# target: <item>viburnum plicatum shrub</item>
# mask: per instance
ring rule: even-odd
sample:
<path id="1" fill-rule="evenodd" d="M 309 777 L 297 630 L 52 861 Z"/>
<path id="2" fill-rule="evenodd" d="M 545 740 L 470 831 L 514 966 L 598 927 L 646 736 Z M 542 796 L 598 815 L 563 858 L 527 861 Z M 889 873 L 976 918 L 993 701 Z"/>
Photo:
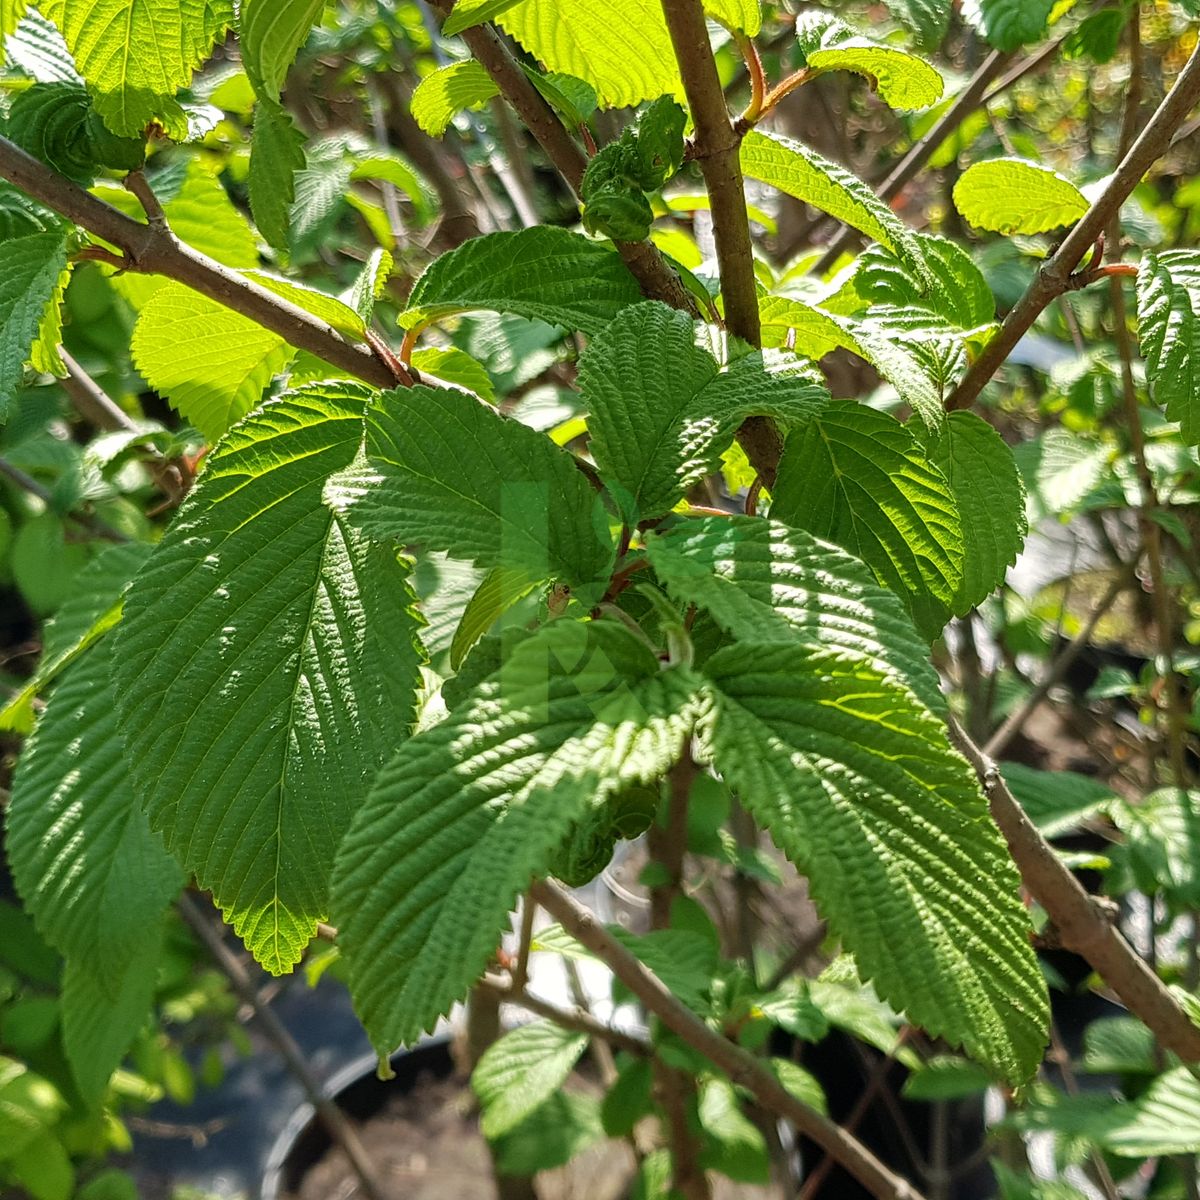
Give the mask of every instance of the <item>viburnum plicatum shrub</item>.
<path id="1" fill-rule="evenodd" d="M 6 851 L 18 889 L 42 936 L 65 957 L 61 1031 L 68 1060 L 97 1096 L 147 1016 L 165 916 L 185 884 L 208 892 L 255 959 L 275 975 L 293 970 L 323 923 L 331 925 L 355 1007 L 381 1057 L 431 1031 L 491 968 L 520 897 L 530 894 L 564 925 L 540 945 L 603 958 L 655 1016 L 648 1051 L 689 1070 L 704 1164 L 724 1164 L 747 1093 L 832 1146 L 879 1195 L 903 1192 L 856 1142 L 830 1142 L 819 1087 L 792 1063 L 758 1056 L 773 1025 L 810 1037 L 841 987 L 967 1054 L 1012 1088 L 1032 1079 L 1048 1042 L 1048 997 L 1019 873 L 987 803 L 1000 804 L 1030 892 L 1082 944 L 1072 880 L 968 739 L 956 740 L 930 646 L 990 599 L 1023 546 L 1030 505 L 1011 447 L 975 402 L 1023 333 L 1062 295 L 1129 276 L 1146 389 L 1188 455 L 1195 441 L 1200 258 L 1183 246 L 1116 263 L 1121 206 L 1181 129 L 1200 90 L 1190 61 L 1159 111 L 1136 113 L 1116 171 L 1089 189 L 1007 145 L 957 175 L 956 218 L 1014 248 L 1068 230 L 1002 305 L 967 246 L 913 226 L 858 176 L 775 126 L 783 97 L 836 72 L 872 105 L 955 118 L 917 153 L 950 155 L 979 104 L 954 101 L 928 55 L 949 35 L 994 50 L 988 83 L 1019 47 L 1066 34 L 1078 55 L 1113 58 L 1135 5 L 889 0 L 865 13 L 728 0 L 503 0 L 327 6 L 318 0 L 48 0 L 0 5 L 8 57 L 0 202 L 0 416 L 29 425 L 53 376 L 103 433 L 51 491 L 8 463 L 47 517 L 23 577 L 52 581 L 82 532 L 95 538 L 70 583 L 32 603 L 48 620 L 40 663 L 3 712 L 7 727 L 27 734 L 6 813 Z M 513 134 L 512 106 L 541 148 L 555 220 L 453 238 L 440 147 L 423 167 L 354 128 L 310 132 L 310 98 L 287 75 L 343 53 L 358 106 L 389 93 L 429 137 L 455 136 L 475 182 L 490 152 L 482 105 Z M 684 893 L 683 851 L 770 870 L 718 834 L 734 801 L 801 873 L 842 957 L 819 983 L 760 986 L 750 963 L 718 954 L 714 925 Z M 550 1023 L 499 1041 L 476 1073 L 486 1132 L 498 1139 L 555 1104 L 587 1036 Z M 606 867 L 617 841 L 649 831 L 656 928 L 644 937 L 601 929 L 553 881 L 580 886 Z M 773 267 L 753 241 L 780 193 L 845 226 L 843 256 Z M 1096 967 L 1173 1050 L 1195 1052 L 1195 1034 L 1177 1000 L 1153 979 L 1121 991 L 1130 948 L 1095 916 Z M 873 397 L 832 399 L 820 363 L 836 351 L 867 364 L 887 386 Z M 621 1133 L 654 1107 L 648 1067 L 620 1073 L 605 1127 Z M 528 384 L 557 361 L 570 385 L 566 411 L 521 402 Z M 131 393 L 134 371 L 179 419 L 146 420 L 103 395 Z M 60 350 L 66 334 L 92 339 L 97 380 Z M 714 254 L 670 220 L 706 212 Z M 81 1015 L 100 1008 L 109 1032 L 98 1041 Z"/>

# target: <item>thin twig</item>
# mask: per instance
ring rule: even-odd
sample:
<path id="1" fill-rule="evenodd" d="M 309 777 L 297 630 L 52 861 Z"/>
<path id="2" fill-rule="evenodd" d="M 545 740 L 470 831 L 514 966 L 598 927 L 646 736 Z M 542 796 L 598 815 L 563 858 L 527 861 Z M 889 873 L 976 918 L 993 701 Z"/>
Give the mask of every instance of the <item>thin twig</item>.
<path id="1" fill-rule="evenodd" d="M 544 880 L 531 889 L 538 902 L 580 942 L 604 961 L 611 971 L 664 1025 L 711 1061 L 736 1084 L 751 1092 L 763 1107 L 791 1122 L 802 1134 L 823 1148 L 879 1200 L 924 1200 L 913 1186 L 893 1173 L 857 1139 L 793 1096 L 757 1058 L 713 1029 L 678 1000 L 630 951 L 617 941 L 592 914 L 558 886 Z"/>
<path id="2" fill-rule="evenodd" d="M 956 722 L 950 724 L 955 742 L 979 776 L 993 816 L 1005 838 L 1028 893 L 1043 906 L 1058 932 L 1062 945 L 1087 960 L 1130 1011 L 1154 1033 L 1160 1044 L 1190 1062 L 1200 1061 L 1200 1028 L 1194 1025 L 1166 987 L 1113 925 L 1104 911 L 1087 893 L 1025 814 L 994 763 L 971 740 Z"/>
<path id="3" fill-rule="evenodd" d="M 386 1200 L 386 1192 L 376 1175 L 374 1167 L 354 1128 L 337 1104 L 323 1094 L 320 1084 L 305 1060 L 301 1049 L 272 1008 L 262 1003 L 252 979 L 243 962 L 226 946 L 214 924 L 189 895 L 183 894 L 177 902 L 181 915 L 203 944 L 240 999 L 251 1008 L 263 1034 L 272 1044 L 287 1068 L 300 1084 L 330 1136 L 346 1155 L 366 1195 L 372 1200 Z"/>
<path id="4" fill-rule="evenodd" d="M 0 176 L 91 233 L 124 251 L 124 269 L 164 276 L 183 283 L 207 297 L 246 316 L 285 338 L 293 346 L 313 353 L 342 370 L 384 389 L 396 386 L 398 382 L 391 371 L 366 346 L 349 341 L 332 329 L 326 322 L 179 241 L 165 225 L 143 224 L 114 208 L 28 154 L 9 139 L 0 136 Z"/>
<path id="5" fill-rule="evenodd" d="M 945 405 L 952 410 L 970 406 L 1050 302 L 1065 291 L 1073 273 L 1110 224 L 1122 205 L 1150 168 L 1167 149 L 1174 134 L 1200 98 L 1200 46 L 1192 54 L 1172 89 L 1123 159 L 1105 189 L 1065 239 L 1056 253 L 1045 263 L 1018 304 L 1010 311 L 999 332 L 991 339 Z"/>

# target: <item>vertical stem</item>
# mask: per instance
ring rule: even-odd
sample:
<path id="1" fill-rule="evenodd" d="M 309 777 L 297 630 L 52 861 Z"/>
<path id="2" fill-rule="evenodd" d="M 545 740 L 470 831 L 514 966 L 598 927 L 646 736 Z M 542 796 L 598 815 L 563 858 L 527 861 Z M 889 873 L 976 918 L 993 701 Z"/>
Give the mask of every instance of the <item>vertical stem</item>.
<path id="1" fill-rule="evenodd" d="M 750 231 L 740 161 L 740 137 L 730 118 L 709 40 L 705 16 L 700 0 L 662 0 L 663 11 L 695 125 L 695 156 L 703 174 L 710 201 L 728 330 L 752 345 L 761 345 L 761 335 Z"/>
<path id="2" fill-rule="evenodd" d="M 668 778 L 670 793 L 665 827 L 656 825 L 651 829 L 648 840 L 651 856 L 665 869 L 666 881 L 652 889 L 651 902 L 651 920 L 655 928 L 668 928 L 673 900 L 682 892 L 683 871 L 687 842 L 687 819 L 689 795 L 696 772 L 696 766 L 689 752 L 671 771 Z"/>

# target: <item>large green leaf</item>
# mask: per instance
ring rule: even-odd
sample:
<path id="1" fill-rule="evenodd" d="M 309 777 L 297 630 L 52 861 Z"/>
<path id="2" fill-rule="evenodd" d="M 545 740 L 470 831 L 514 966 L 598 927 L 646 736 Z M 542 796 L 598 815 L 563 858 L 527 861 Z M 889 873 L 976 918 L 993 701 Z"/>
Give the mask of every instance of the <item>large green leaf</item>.
<path id="1" fill-rule="evenodd" d="M 481 1127 L 485 1136 L 492 1139 L 507 1133 L 558 1090 L 566 1081 L 587 1044 L 587 1035 L 576 1033 L 548 1021 L 538 1021 L 512 1030 L 488 1047 L 472 1074 L 471 1083 L 483 1109 Z"/>
<path id="2" fill-rule="evenodd" d="M 682 84 L 659 0 L 575 0 L 567 6 L 556 0 L 525 0 L 501 13 L 497 22 L 550 70 L 581 78 L 593 86 L 606 106 L 627 107 L 668 94 L 682 98 Z"/>
<path id="3" fill-rule="evenodd" d="M 715 470 L 742 422 L 751 415 L 768 415 L 787 427 L 801 425 L 827 402 L 828 394 L 807 370 L 786 359 L 754 353 L 724 364 L 727 349 L 712 328 L 696 324 L 684 313 L 653 302 L 627 308 L 590 344 L 579 364 L 579 386 L 589 413 L 590 450 L 607 483 L 619 490 L 619 502 L 633 524 L 668 512 L 693 485 Z"/>
<path id="4" fill-rule="evenodd" d="M 1140 344 L 1147 368 L 1147 379 L 1151 396 L 1165 411 L 1168 418 L 1179 422 L 1183 437 L 1192 445 L 1200 444 L 1200 253 L 1193 251 L 1170 251 L 1159 254 L 1146 252 L 1139 267 L 1137 294 Z"/>
<path id="5" fill-rule="evenodd" d="M 770 185 L 842 221 L 893 250 L 923 275 L 926 269 L 913 233 L 888 206 L 858 177 L 799 142 L 782 136 L 751 130 L 742 142 L 741 165 L 745 174 Z"/>
<path id="6" fill-rule="evenodd" d="M 326 479 L 349 464 L 359 447 L 368 388 L 345 384 L 307 387 L 273 401 L 231 430 L 208 460 L 204 474 L 131 590 L 119 634 L 116 678 L 128 759 L 143 805 L 180 859 L 215 899 L 260 962 L 276 974 L 291 968 L 328 908 L 328 880 L 335 851 L 376 770 L 404 737 L 411 719 L 419 662 L 406 572 L 391 548 L 370 545 L 321 499 Z"/>
<path id="7" fill-rule="evenodd" d="M 125 967 L 134 959 L 145 939 L 147 926 L 160 916 L 182 885 L 181 873 L 138 806 L 129 778 L 110 675 L 112 664 L 110 637 L 67 673 L 50 698 L 33 738 L 20 758 L 7 815 L 7 852 L 17 887 L 40 932 L 65 955 L 95 976 L 114 999 L 121 986 Z"/>
<path id="8" fill-rule="evenodd" d="M 932 451 L 931 460 L 943 473 L 958 509 L 964 550 L 963 574 L 950 607 L 956 615 L 963 616 L 979 604 L 1003 582 L 1008 567 L 1014 564 L 1028 532 L 1024 491 L 1012 452 L 992 426 L 971 412 L 954 412 L 948 416 L 942 436 Z"/>
<path id="9" fill-rule="evenodd" d="M 26 235 L 0 243 L 0 422 L 7 419 L 9 407 L 22 380 L 24 368 L 48 305 L 54 296 L 67 260 L 67 239 L 65 230 L 60 229 Z"/>
<path id="10" fill-rule="evenodd" d="M 881 99 L 891 107 L 902 111 L 927 108 L 941 99 L 944 85 L 940 74 L 924 60 L 895 46 L 872 41 L 832 14 L 814 11 L 800 14 L 796 22 L 796 35 L 807 67 L 814 72 L 845 70 L 866 76 Z"/>
<path id="11" fill-rule="evenodd" d="M 1050 15 L 1057 0 L 964 0 L 962 11 L 963 19 L 986 37 L 990 44 L 999 50 L 1012 51 L 1027 43 L 1038 41 L 1045 36 Z"/>
<path id="12" fill-rule="evenodd" d="M 867 562 L 881 582 L 901 595 L 922 632 L 932 638 L 944 626 L 963 581 L 965 552 L 959 511 L 948 482 L 910 431 L 886 414 L 852 402 L 835 402 L 786 444 L 780 464 L 771 515 L 840 545 Z"/>
<path id="13" fill-rule="evenodd" d="M 327 0 L 243 0 L 240 9 L 239 47 L 247 73 L 256 89 L 267 98 L 278 101 L 287 72 L 313 25 L 321 16 Z"/>
<path id="14" fill-rule="evenodd" d="M 864 656 L 875 669 L 904 683 L 933 711 L 945 710 L 938 679 L 929 661 L 928 645 L 920 638 L 897 595 L 876 583 L 866 565 L 837 547 L 815 539 L 802 530 L 757 518 L 734 516 L 726 518 L 687 518 L 665 532 L 647 536 L 647 553 L 657 575 L 676 599 L 706 608 L 721 627 L 740 640 L 794 642 L 831 647 Z"/>
<path id="15" fill-rule="evenodd" d="M 100 1100 L 113 1074 L 150 1015 L 162 949 L 162 920 L 155 925 L 145 913 L 128 918 L 140 935 L 133 957 L 120 968 L 108 966 L 100 970 L 72 957 L 65 964 L 62 981 L 62 1045 L 78 1088 L 89 1104 Z"/>
<path id="16" fill-rule="evenodd" d="M 256 225 L 271 246 L 281 250 L 287 248 L 290 210 L 294 200 L 296 175 L 306 167 L 305 137 L 294 125 L 288 112 L 280 104 L 260 99 L 255 108 L 248 179 L 249 201 Z"/>
<path id="17" fill-rule="evenodd" d="M 465 109 L 480 106 L 499 93 L 499 88 L 481 64 L 472 59 L 442 67 L 424 78 L 412 94 L 411 113 L 423 131 L 433 137 L 441 137 L 457 114 Z"/>
<path id="18" fill-rule="evenodd" d="M 400 322 L 404 328 L 417 328 L 455 313 L 483 310 L 514 314 L 595 335 L 624 307 L 641 299 L 637 284 L 612 247 L 558 227 L 540 226 L 516 232 L 502 232 L 475 238 L 435 260 L 415 284 Z"/>
<path id="19" fill-rule="evenodd" d="M 219 35 L 234 21 L 233 0 L 42 0 L 38 8 L 60 28 L 80 71 L 95 96 L 97 109 L 114 133 L 139 137 L 151 122 L 160 121 L 171 136 L 187 139 L 187 120 L 174 95 L 190 83 L 194 69 L 206 59 Z"/>
<path id="20" fill-rule="evenodd" d="M 419 543 L 488 568 L 499 566 L 522 570 L 532 579 L 560 579 L 580 587 L 605 581 L 614 550 L 606 510 L 570 455 L 544 436 L 462 392 L 416 386 L 382 394 L 368 410 L 365 458 L 330 484 L 329 500 L 369 537 Z"/>
<path id="21" fill-rule="evenodd" d="M 931 1033 L 961 1045 L 1011 1083 L 1026 1080 L 1036 1068 L 1046 1041 L 1047 1002 L 1044 982 L 1029 940 L 1029 920 L 1019 898 L 1019 880 L 969 765 L 948 748 L 945 727 L 905 687 L 875 670 L 865 659 L 814 647 L 769 643 L 730 646 L 714 654 L 704 667 L 714 686 L 714 711 L 705 734 L 715 765 L 751 813 L 807 878 L 818 906 L 880 996 Z"/>
<path id="22" fill-rule="evenodd" d="M 131 356 L 141 375 L 211 442 L 215 441 L 257 404 L 274 376 L 283 371 L 295 352 L 283 338 L 230 308 L 189 289 L 185 284 L 171 282 L 156 291 L 142 310 L 131 343 Z"/>
<path id="23" fill-rule="evenodd" d="M 334 913 L 356 1009 L 380 1053 L 416 1039 L 465 994 L 492 956 L 517 896 L 546 865 L 587 807 L 628 785 L 657 778 L 675 761 L 697 717 L 699 679 L 684 669 L 664 671 L 651 651 L 616 623 L 558 621 L 521 643 L 507 662 L 444 721 L 410 738 L 382 772 L 341 847 L 334 873 Z"/>
<path id="24" fill-rule="evenodd" d="M 1036 234 L 1072 224 L 1086 213 L 1089 206 L 1085 197 L 1071 181 L 1049 168 L 1019 159 L 996 159 L 973 164 L 959 179 L 954 188 L 953 198 L 956 208 L 969 223 L 979 228 L 1009 236 L 1017 233 Z"/>

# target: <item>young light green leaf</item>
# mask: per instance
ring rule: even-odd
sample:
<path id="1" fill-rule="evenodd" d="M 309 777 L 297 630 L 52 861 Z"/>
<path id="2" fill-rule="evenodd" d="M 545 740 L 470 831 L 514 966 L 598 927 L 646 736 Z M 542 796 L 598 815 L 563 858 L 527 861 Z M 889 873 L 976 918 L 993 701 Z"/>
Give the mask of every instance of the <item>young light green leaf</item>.
<path id="1" fill-rule="evenodd" d="M 762 14 L 760 0 L 704 0 L 705 11 L 712 17 L 731 29 L 738 30 L 752 37 L 758 35 L 762 25 Z"/>
<path id="2" fill-rule="evenodd" d="M 461 392 L 416 386 L 383 394 L 367 411 L 366 459 L 331 482 L 330 502 L 369 537 L 421 543 L 488 568 L 499 566 L 521 570 L 531 579 L 559 579 L 583 587 L 606 579 L 613 552 L 607 514 L 571 456 L 542 435 Z"/>
<path id="3" fill-rule="evenodd" d="M 1193 251 L 1168 251 L 1160 254 L 1146 252 L 1139 266 L 1137 294 L 1140 345 L 1147 367 L 1147 380 L 1151 396 L 1164 410 L 1168 418 L 1179 422 L 1182 435 L 1192 445 L 1200 444 L 1200 268 L 1200 253 Z"/>
<path id="4" fill-rule="evenodd" d="M 827 13 L 814 11 L 800 14 L 796 23 L 796 36 L 807 67 L 816 72 L 847 70 L 866 76 L 881 99 L 891 107 L 903 111 L 928 108 L 941 98 L 944 86 L 941 75 L 927 62 L 894 46 L 880 43 L 861 35 L 847 23 Z"/>
<path id="5" fill-rule="evenodd" d="M 786 444 L 780 464 L 772 508 L 773 517 L 834 542 L 863 559 L 882 583 L 901 596 L 922 632 L 931 638 L 940 633 L 962 584 L 965 554 L 960 515 L 948 482 L 910 431 L 886 414 L 852 402 L 835 402 Z"/>
<path id="6" fill-rule="evenodd" d="M 962 18 L 985 37 L 992 46 L 1003 51 L 1015 50 L 1025 44 L 1038 41 L 1045 36 L 1050 15 L 1055 6 L 1055 0 L 963 0 Z"/>
<path id="7" fill-rule="evenodd" d="M 814 207 L 855 228 L 891 249 L 924 277 L 926 269 L 913 234 L 894 212 L 858 177 L 797 141 L 781 136 L 752 130 L 746 135 L 741 147 L 741 163 L 744 173 Z"/>
<path id="8" fill-rule="evenodd" d="M 666 513 L 684 496 L 688 488 L 715 470 L 742 422 L 751 415 L 771 415 L 787 428 L 802 425 L 825 405 L 829 395 L 813 375 L 792 361 L 751 354 L 723 364 L 724 351 L 712 328 L 695 325 L 688 315 L 652 301 L 627 308 L 593 340 L 580 360 L 579 387 L 589 410 L 590 451 L 609 486 L 618 489 L 618 501 L 631 524 Z"/>
<path id="9" fill-rule="evenodd" d="M 683 99 L 682 84 L 659 0 L 575 0 L 567 7 L 555 0 L 524 0 L 499 14 L 498 24 L 550 70 L 582 78 L 594 87 L 607 107 L 629 107 L 667 94 Z"/>
<path id="10" fill-rule="evenodd" d="M 102 1098 L 112 1076 L 150 1015 L 162 949 L 161 916 L 157 928 L 144 912 L 133 918 L 140 934 L 133 956 L 121 966 L 108 965 L 101 971 L 74 957 L 68 957 L 62 973 L 62 1046 L 81 1094 L 93 1106 Z"/>
<path id="11" fill-rule="evenodd" d="M 1127 862 L 1137 886 L 1151 893 L 1161 892 L 1174 907 L 1190 908 L 1200 903 L 1200 792 L 1162 787 L 1137 803 L 1117 803 L 1112 806 L 1111 815 L 1126 837 L 1120 858 Z"/>
<path id="12" fill-rule="evenodd" d="M 443 33 L 447 36 L 453 36 L 477 25 L 495 19 L 504 12 L 522 2 L 522 0 L 459 0 L 443 24 Z"/>
<path id="13" fill-rule="evenodd" d="M 1036 234 L 1072 224 L 1088 212 L 1088 202 L 1076 185 L 1051 169 L 1025 160 L 1008 158 L 991 160 L 974 164 L 958 179 L 953 195 L 955 206 L 964 218 L 975 227 L 1009 236 L 1017 233 Z"/>
<path id="14" fill-rule="evenodd" d="M 73 59 L 59 30 L 36 10 L 26 10 L 25 0 L 0 0 L 0 35 L 4 35 L 0 53 L 38 82 L 84 83 L 75 66 Z M 7 29 L 16 21 L 15 28 Z"/>
<path id="15" fill-rule="evenodd" d="M 1189 1155 L 1200 1152 L 1200 1082 L 1185 1065 L 1166 1072 L 1153 1082 L 1147 1092 L 1133 1104 L 1122 1106 L 1126 1111 L 1119 1112 L 1115 1128 L 1101 1138 L 1103 1146 L 1118 1156 L 1128 1158 L 1152 1158 L 1175 1155 Z"/>
<path id="16" fill-rule="evenodd" d="M 0 243 L 0 423 L 7 419 L 9 407 L 22 380 L 26 363 L 47 307 L 53 298 L 61 275 L 67 264 L 67 233 L 62 228 L 30 234 Z"/>
<path id="17" fill-rule="evenodd" d="M 708 1142 L 702 1161 L 709 1169 L 717 1171 L 736 1182 L 766 1185 L 770 1178 L 770 1160 L 765 1139 L 761 1131 L 741 1110 L 735 1088 L 724 1078 L 710 1078 L 702 1084 L 698 1107 L 699 1122 Z"/>
<path id="18" fill-rule="evenodd" d="M 32 740 L 19 761 L 6 820 L 8 856 L 19 891 L 41 934 L 67 956 L 98 977 L 111 999 L 116 996 L 125 967 L 134 959 L 144 941 L 147 923 L 159 919 L 182 885 L 182 874 L 138 806 L 128 772 L 110 676 L 113 662 L 110 639 L 97 646 L 67 673 L 52 695 Z"/>
<path id="19" fill-rule="evenodd" d="M 0 729 L 9 729 L 28 734 L 33 728 L 33 698 L 120 620 L 123 591 L 151 551 L 148 544 L 132 542 L 109 546 L 83 567 L 70 594 L 45 625 L 42 650 L 36 670 L 22 688 L 0 708 Z"/>
<path id="20" fill-rule="evenodd" d="M 362 412 L 371 394 L 365 387 L 344 384 L 308 387 L 271 402 L 230 431 L 207 461 L 205 472 L 131 590 L 119 632 L 117 686 L 129 765 L 152 823 L 215 899 L 261 964 L 278 974 L 291 968 L 328 909 L 328 882 L 334 853 L 377 768 L 392 753 L 411 722 L 419 661 L 407 574 L 392 549 L 368 544 L 320 499 L 326 479 L 350 463 L 362 440 Z"/>
<path id="21" fill-rule="evenodd" d="M 1013 451 L 1026 490 L 1028 518 L 1031 526 L 1048 516 L 1061 517 L 1078 508 L 1103 480 L 1114 453 L 1113 448 L 1096 437 L 1054 426 L 1041 435 L 1021 443 Z"/>
<path id="22" fill-rule="evenodd" d="M 457 672 L 471 649 L 503 613 L 536 587 L 524 570 L 495 566 L 484 578 L 464 609 L 450 646 L 449 657 L 451 670 Z"/>
<path id="23" fill-rule="evenodd" d="M 657 575 L 676 599 L 705 608 L 723 629 L 738 640 L 794 642 L 827 646 L 865 657 L 876 670 L 897 680 L 913 691 L 932 712 L 945 711 L 937 675 L 930 664 L 928 646 L 918 634 L 897 595 L 876 583 L 867 566 L 841 549 L 817 540 L 802 530 L 756 518 L 733 516 L 726 518 L 691 518 L 646 539 L 647 553 Z"/>
<path id="24" fill-rule="evenodd" d="M 142 310 L 130 345 L 133 362 L 146 381 L 212 443 L 258 403 L 271 379 L 285 369 L 294 352 L 284 339 L 248 318 L 173 281 L 157 290 Z"/>
<path id="25" fill-rule="evenodd" d="M 457 114 L 469 108 L 477 108 L 500 93 L 498 87 L 482 65 L 473 59 L 443 66 L 425 77 L 414 91 L 411 100 L 411 113 L 423 131 L 431 137 L 441 138 Z"/>
<path id="26" fill-rule="evenodd" d="M 240 9 L 239 45 L 246 70 L 257 92 L 267 99 L 278 103 L 287 72 L 315 22 L 320 18 L 325 6 L 325 0 L 243 0 Z"/>
<path id="27" fill-rule="evenodd" d="M 423 377 L 458 385 L 469 390 L 490 403 L 495 403 L 495 387 L 489 374 L 482 364 L 466 352 L 455 347 L 424 347 L 412 352 L 411 365 L 421 372 Z"/>
<path id="28" fill-rule="evenodd" d="M 190 83 L 193 71 L 206 59 L 218 37 L 233 23 L 233 0 L 40 0 L 39 10 L 59 27 L 80 71 L 95 96 L 97 109 L 113 133 L 132 137 L 141 136 L 151 122 L 159 121 L 170 135 L 184 141 L 188 135 L 187 119 L 174 95 Z"/>
<path id="29" fill-rule="evenodd" d="M 305 138 L 293 123 L 290 115 L 281 105 L 261 98 L 255 107 L 248 181 L 250 204 L 255 223 L 269 244 L 276 249 L 287 249 L 289 217 L 295 194 L 295 177 L 306 165 Z"/>
<path id="30" fill-rule="evenodd" d="M 492 955 L 516 897 L 546 865 L 586 808 L 628 785 L 658 778 L 673 764 L 697 718 L 699 680 L 685 669 L 663 670 L 652 652 L 616 623 L 558 621 L 521 642 L 502 668 L 444 721 L 410 738 L 381 773 L 339 850 L 334 879 L 333 919 L 338 928 L 356 1009 L 380 1053 L 414 1040 L 465 995 Z"/>
<path id="31" fill-rule="evenodd" d="M 954 614 L 963 617 L 1002 584 L 1008 567 L 1014 564 L 1023 546 L 1027 528 L 1024 491 L 1011 450 L 997 432 L 981 418 L 970 412 L 949 413 L 941 438 L 931 452 L 931 460 L 943 473 L 958 509 L 964 549 L 963 575 L 951 604 Z"/>
<path id="32" fill-rule="evenodd" d="M 359 316 L 364 326 L 369 324 L 373 316 L 376 303 L 383 294 L 394 265 L 393 256 L 387 250 L 377 247 L 372 253 L 356 278 L 353 285 L 344 295 L 345 299 Z"/>
<path id="33" fill-rule="evenodd" d="M 316 317 L 349 340 L 362 342 L 366 340 L 366 323 L 357 311 L 343 300 L 295 280 L 288 279 L 260 270 L 250 270 L 241 272 L 246 278 Z"/>
<path id="34" fill-rule="evenodd" d="M 743 803 L 807 878 L 821 911 L 880 995 L 929 1032 L 958 1044 L 1013 1084 L 1024 1080 L 1035 1070 L 1045 1044 L 1048 1009 L 1045 986 L 1029 940 L 1029 921 L 1019 897 L 1019 880 L 970 767 L 947 746 L 945 727 L 905 688 L 858 657 L 811 647 L 762 642 L 719 649 L 704 666 L 714 685 L 714 711 L 704 733 L 715 765 Z"/>
<path id="35" fill-rule="evenodd" d="M 636 283 L 615 251 L 607 245 L 558 227 L 541 226 L 519 231 L 495 233 L 472 239 L 435 260 L 418 280 L 409 297 L 410 308 L 399 319 L 405 329 L 419 328 L 451 314 L 482 310 L 519 315 L 595 335 L 622 309 L 642 298 Z"/>
<path id="36" fill-rule="evenodd" d="M 494 1139 L 507 1133 L 562 1087 L 587 1045 L 587 1035 L 571 1032 L 549 1021 L 538 1021 L 514 1029 L 489 1046 L 471 1075 L 471 1083 L 482 1109 L 481 1130 L 487 1138 Z"/>

